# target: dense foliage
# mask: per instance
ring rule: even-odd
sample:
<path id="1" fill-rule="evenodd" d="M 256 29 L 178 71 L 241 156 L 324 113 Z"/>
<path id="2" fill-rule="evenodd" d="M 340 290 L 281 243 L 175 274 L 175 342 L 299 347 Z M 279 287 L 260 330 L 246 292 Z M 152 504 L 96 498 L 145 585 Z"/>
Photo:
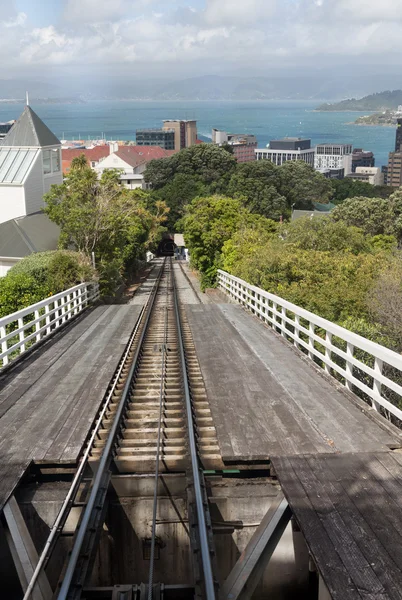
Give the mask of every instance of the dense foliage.
<path id="1" fill-rule="evenodd" d="M 379 186 L 371 185 L 370 183 L 351 179 L 352 178 L 345 178 L 340 180 L 336 179 L 331 180 L 332 192 L 331 203 L 338 204 L 342 202 L 346 199 L 360 196 L 363 197 L 371 197 L 388 198 L 393 193 L 394 188 L 385 185 Z"/>
<path id="2" fill-rule="evenodd" d="M 71 251 L 59 250 L 33 254 L 23 259 L 8 271 L 5 277 L 0 278 L 0 317 L 7 315 L 85 281 L 90 281 L 96 276 L 89 259 L 82 253 Z"/>
<path id="3" fill-rule="evenodd" d="M 103 290 L 110 291 L 116 286 L 123 271 L 131 269 L 137 259 L 142 258 L 146 250 L 155 248 L 160 238 L 168 212 L 166 205 L 160 200 L 151 199 L 149 194 L 140 190 L 128 190 L 120 187 L 118 170 L 105 170 L 99 180 L 94 171 L 88 166 L 84 157 L 73 159 L 69 175 L 61 185 L 54 185 L 45 197 L 46 204 L 45 211 L 51 220 L 58 224 L 61 229 L 59 244 L 62 248 L 73 248 L 88 255 L 94 252 Z"/>

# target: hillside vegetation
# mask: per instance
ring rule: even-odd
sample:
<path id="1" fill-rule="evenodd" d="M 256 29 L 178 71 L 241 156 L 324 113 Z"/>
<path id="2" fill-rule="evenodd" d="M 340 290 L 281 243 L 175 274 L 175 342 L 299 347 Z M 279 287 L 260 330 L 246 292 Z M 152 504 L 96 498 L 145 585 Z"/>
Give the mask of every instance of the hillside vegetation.
<path id="1" fill-rule="evenodd" d="M 382 111 L 395 109 L 402 104 L 402 90 L 395 90 L 391 91 L 385 91 L 369 95 L 359 99 L 348 99 L 335 103 L 325 103 L 318 106 L 316 110 L 321 111 Z"/>

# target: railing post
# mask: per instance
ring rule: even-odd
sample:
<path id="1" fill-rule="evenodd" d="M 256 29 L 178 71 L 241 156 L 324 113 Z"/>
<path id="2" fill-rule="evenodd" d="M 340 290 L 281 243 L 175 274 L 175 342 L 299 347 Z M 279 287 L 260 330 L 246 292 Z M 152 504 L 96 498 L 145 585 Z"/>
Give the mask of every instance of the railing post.
<path id="1" fill-rule="evenodd" d="M 314 339 L 311 334 L 314 334 L 315 332 L 315 326 L 310 320 L 309 325 L 309 333 L 310 331 L 309 338 L 309 345 L 314 351 Z M 313 360 L 314 360 L 315 356 L 315 354 L 311 349 L 308 354 L 310 359 Z"/>
<path id="2" fill-rule="evenodd" d="M 354 346 L 354 345 L 347 341 L 346 355 L 353 358 Z M 353 377 L 353 364 L 347 360 L 346 361 L 346 373 L 351 377 Z M 346 378 L 346 386 L 348 390 L 353 391 L 353 383 Z"/>
<path id="3" fill-rule="evenodd" d="M 0 328 L 0 333 L 1 345 L 1 349 L 2 353 L 6 352 L 8 348 L 8 344 L 6 340 L 4 339 L 6 335 L 6 328 L 2 326 Z M 7 354 L 3 357 L 2 362 L 3 360 L 3 366 L 7 365 L 9 361 L 9 358 Z"/>
<path id="4" fill-rule="evenodd" d="M 281 315 L 282 313 L 281 322 L 281 335 L 286 338 L 286 322 L 284 318 L 285 316 L 286 318 L 286 308 L 283 306 L 281 306 Z"/>
<path id="5" fill-rule="evenodd" d="M 25 333 L 23 329 L 19 333 L 19 339 L 22 343 L 24 341 L 25 337 Z M 18 329 L 23 328 L 24 324 L 23 322 L 23 318 L 18 318 Z M 22 353 L 25 351 L 25 345 L 24 343 L 20 345 L 19 352 Z"/>
<path id="6" fill-rule="evenodd" d="M 36 324 L 35 325 L 35 330 L 37 333 L 36 338 L 36 342 L 40 341 L 41 337 L 40 333 L 38 333 L 40 330 L 40 317 L 39 310 L 35 310 L 34 314 L 35 320 L 37 320 Z"/>
<path id="7" fill-rule="evenodd" d="M 383 361 L 377 357 L 375 357 L 374 367 L 374 371 L 379 374 L 381 375 L 382 374 L 383 366 Z M 380 397 L 381 395 L 382 386 L 381 382 L 374 377 L 373 382 L 373 391 L 375 391 Z M 372 399 L 372 407 L 377 411 L 379 411 L 379 407 L 380 407 L 379 403 Z"/>
<path id="8" fill-rule="evenodd" d="M 300 317 L 299 315 L 295 313 L 295 336 L 296 336 L 298 340 L 300 336 L 300 329 L 299 331 L 300 323 Z M 294 340 L 294 343 L 297 349 L 301 350 L 301 348 L 299 342 L 296 340 Z"/>
<path id="9" fill-rule="evenodd" d="M 331 345 L 332 347 L 332 333 L 326 331 L 325 338 L 326 343 Z M 325 347 L 325 355 L 326 359 L 331 360 L 332 360 L 332 352 L 330 348 Z M 324 367 L 325 371 L 329 374 L 331 374 L 331 367 L 326 363 L 324 363 Z"/>
<path id="10" fill-rule="evenodd" d="M 47 327 L 46 330 L 46 334 L 49 335 L 51 331 L 50 322 L 50 318 L 49 314 L 50 308 L 50 303 L 47 303 L 45 307 L 45 322 Z"/>

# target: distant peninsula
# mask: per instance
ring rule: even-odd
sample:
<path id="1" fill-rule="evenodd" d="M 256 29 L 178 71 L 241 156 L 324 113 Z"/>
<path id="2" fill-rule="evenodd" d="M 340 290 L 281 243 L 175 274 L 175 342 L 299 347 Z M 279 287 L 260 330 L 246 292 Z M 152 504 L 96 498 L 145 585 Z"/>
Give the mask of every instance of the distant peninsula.
<path id="1" fill-rule="evenodd" d="M 386 91 L 369 95 L 359 99 L 352 98 L 335 103 L 326 103 L 322 104 L 315 109 L 318 111 L 334 112 L 347 111 L 364 111 L 381 112 L 395 110 L 402 104 L 402 90 L 394 90 L 392 91 Z"/>
<path id="2" fill-rule="evenodd" d="M 375 113 L 359 117 L 351 124 L 366 126 L 396 126 L 398 117 L 402 117 L 402 113 L 399 111 L 393 111 L 389 110 L 378 113 Z"/>

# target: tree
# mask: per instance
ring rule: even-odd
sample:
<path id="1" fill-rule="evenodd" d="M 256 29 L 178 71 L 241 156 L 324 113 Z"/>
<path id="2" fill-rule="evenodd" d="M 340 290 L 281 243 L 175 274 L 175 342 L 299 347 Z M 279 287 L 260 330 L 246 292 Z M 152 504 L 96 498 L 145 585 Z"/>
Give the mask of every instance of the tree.
<path id="1" fill-rule="evenodd" d="M 397 189 L 388 199 L 376 198 L 359 197 L 348 199 L 334 209 L 331 214 L 331 218 L 337 221 L 343 220 L 348 225 L 359 227 L 367 234 L 372 236 L 381 235 L 393 235 L 398 240 L 398 244 L 402 242 L 402 191 Z"/>
<path id="2" fill-rule="evenodd" d="M 153 211 L 149 210 L 149 195 L 139 190 L 125 190 L 119 183 L 119 172 L 115 170 L 105 170 L 99 180 L 96 173 L 80 157 L 73 160 L 69 174 L 61 185 L 53 185 L 45 197 L 46 206 L 44 210 L 51 220 L 58 224 L 61 229 L 59 244 L 62 248 L 72 247 L 88 255 L 95 251 L 97 263 L 103 268 L 111 262 L 120 270 L 125 266 L 129 266 L 137 258 L 142 255 L 147 247 L 160 232 L 168 211 L 163 202 L 156 202 Z"/>
<path id="3" fill-rule="evenodd" d="M 184 149 L 168 158 L 151 161 L 148 164 L 144 174 L 144 178 L 147 183 L 151 184 L 154 189 L 163 188 L 177 174 L 183 174 L 190 177 L 196 177 L 205 185 L 210 186 L 210 190 L 223 192 L 225 190 L 231 175 L 236 169 L 237 159 L 224 149 L 212 144 L 199 144 Z"/>
<path id="4" fill-rule="evenodd" d="M 368 299 L 369 306 L 376 321 L 384 326 L 385 330 L 394 342 L 397 349 L 402 351 L 402 255 L 398 253 L 389 265 L 387 269 L 382 272 L 370 293 Z"/>
<path id="5" fill-rule="evenodd" d="M 286 198 L 289 210 L 293 205 L 296 208 L 309 210 L 314 208 L 312 202 L 327 203 L 331 194 L 331 182 L 321 174 L 316 171 L 309 165 L 303 161 L 288 161 L 278 168 L 279 182 L 278 192 Z"/>
<path id="6" fill-rule="evenodd" d="M 174 231 L 176 223 L 184 214 L 185 207 L 196 197 L 205 195 L 207 188 L 198 177 L 192 176 L 188 176 L 182 173 L 178 173 L 163 187 L 154 191 L 151 196 L 155 199 L 163 200 L 169 209 L 168 219 L 166 225 L 170 231 Z"/>
<path id="7" fill-rule="evenodd" d="M 393 188 L 388 186 L 374 186 L 366 182 L 354 180 L 350 178 L 345 178 L 340 180 L 335 179 L 331 180 L 332 194 L 331 202 L 338 204 L 348 198 L 359 197 L 368 197 L 387 198 L 393 193 Z"/>
<path id="8" fill-rule="evenodd" d="M 307 250 L 332 251 L 330 252 L 347 251 L 356 254 L 363 252 L 368 252 L 373 249 L 369 241 L 360 229 L 348 225 L 342 221 L 335 221 L 328 216 L 323 216 L 314 218 L 304 217 L 283 225 L 280 230 L 282 236 L 286 243 L 300 249 Z"/>
<path id="9" fill-rule="evenodd" d="M 256 161 L 239 164 L 236 170 L 231 177 L 227 191 L 228 195 L 233 197 L 242 198 L 246 207 L 252 212 L 257 213 L 271 219 L 277 220 L 286 213 L 287 205 L 286 198 L 280 195 L 278 188 L 280 181 L 278 173 L 278 169 L 271 161 Z"/>

